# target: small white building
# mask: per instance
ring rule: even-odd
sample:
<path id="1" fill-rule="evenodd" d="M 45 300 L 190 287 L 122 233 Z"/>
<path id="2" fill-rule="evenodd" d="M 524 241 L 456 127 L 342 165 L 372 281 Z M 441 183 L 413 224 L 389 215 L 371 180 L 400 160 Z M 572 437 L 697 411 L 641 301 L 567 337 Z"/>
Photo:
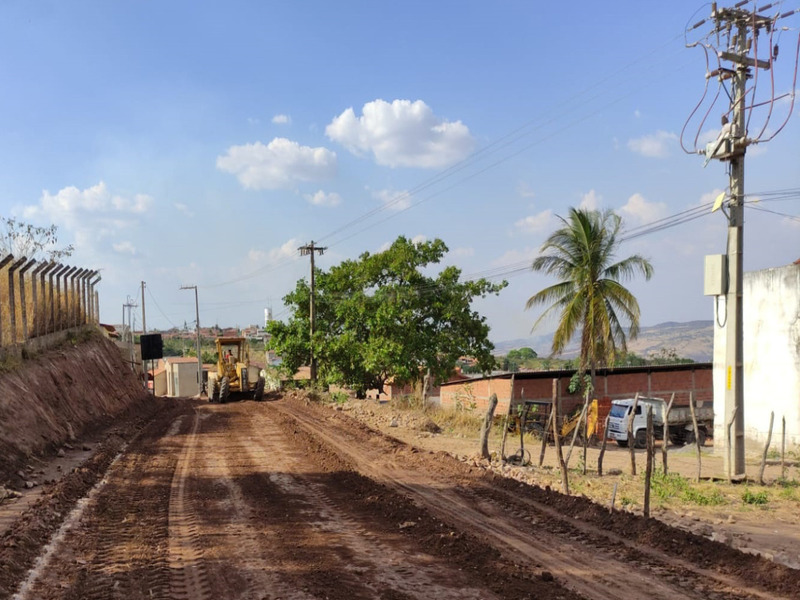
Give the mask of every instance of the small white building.
<path id="1" fill-rule="evenodd" d="M 743 392 L 746 442 L 757 442 L 761 451 L 769 430 L 770 413 L 775 411 L 771 446 L 780 448 L 782 418 L 786 420 L 786 446 L 800 445 L 800 260 L 791 265 L 744 273 L 743 284 L 743 341 L 744 377 Z M 724 443 L 724 429 L 726 425 L 724 402 L 726 379 L 726 351 L 725 324 L 725 308 L 723 299 L 716 310 L 714 332 L 714 382 L 715 440 L 718 445 Z M 752 444 L 746 444 L 747 452 L 757 449 Z"/>
<path id="2" fill-rule="evenodd" d="M 164 366 L 166 378 L 166 395 L 173 397 L 188 397 L 197 396 L 200 392 L 200 388 L 198 378 L 198 362 L 196 357 L 165 357 L 164 362 Z"/>

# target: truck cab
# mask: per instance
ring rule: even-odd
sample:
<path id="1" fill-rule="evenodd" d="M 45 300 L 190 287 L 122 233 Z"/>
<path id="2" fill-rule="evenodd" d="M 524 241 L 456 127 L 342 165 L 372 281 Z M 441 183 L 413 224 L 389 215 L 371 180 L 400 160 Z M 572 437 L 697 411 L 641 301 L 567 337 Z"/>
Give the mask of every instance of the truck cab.
<path id="1" fill-rule="evenodd" d="M 665 434 L 673 445 L 697 443 L 701 446 L 705 445 L 705 440 L 712 435 L 714 415 L 713 406 L 704 406 L 701 401 L 696 407 L 694 418 L 690 406 L 672 406 L 668 415 L 666 425 L 664 421 L 665 401 L 660 398 L 652 398 L 640 397 L 637 402 L 636 411 L 633 417 L 633 438 L 635 447 L 643 449 L 646 445 L 647 412 L 650 407 L 653 411 L 654 439 L 664 439 Z M 616 441 L 619 446 L 628 447 L 628 423 L 635 399 L 612 400 L 607 437 Z M 695 421 L 697 428 L 695 432 Z"/>
<path id="2" fill-rule="evenodd" d="M 635 415 L 633 415 L 633 436 L 635 447 L 642 448 L 646 446 L 646 437 L 647 413 L 648 407 L 652 407 L 654 426 L 663 427 L 662 411 L 664 404 L 664 400 L 659 398 L 646 398 L 640 397 L 637 403 Z M 609 416 L 608 437 L 616 441 L 619 446 L 627 447 L 629 443 L 628 436 L 628 421 L 633 407 L 634 399 L 625 399 L 613 400 Z"/>

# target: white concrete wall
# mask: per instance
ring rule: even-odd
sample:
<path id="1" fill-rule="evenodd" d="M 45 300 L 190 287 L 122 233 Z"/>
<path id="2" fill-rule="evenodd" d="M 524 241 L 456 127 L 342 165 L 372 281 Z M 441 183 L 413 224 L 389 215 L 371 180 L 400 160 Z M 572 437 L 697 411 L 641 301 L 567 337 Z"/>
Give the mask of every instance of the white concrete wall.
<path id="1" fill-rule="evenodd" d="M 167 358 L 165 366 L 165 370 L 166 395 L 173 397 L 191 397 L 199 394 L 199 389 L 197 379 L 198 366 L 196 362 L 172 362 Z"/>
<path id="2" fill-rule="evenodd" d="M 770 412 L 775 411 L 775 422 L 773 428 L 772 447 L 780 449 L 781 418 L 786 417 L 787 447 L 800 445 L 800 265 L 790 265 L 754 272 L 745 273 L 743 283 L 744 400 L 746 449 L 747 453 L 763 450 L 769 427 Z M 725 298 L 720 298 L 716 304 L 714 334 L 714 379 L 715 445 L 721 449 L 724 442 L 725 417 L 723 413 L 726 378 L 725 351 L 725 330 L 718 325 L 725 320 Z"/>

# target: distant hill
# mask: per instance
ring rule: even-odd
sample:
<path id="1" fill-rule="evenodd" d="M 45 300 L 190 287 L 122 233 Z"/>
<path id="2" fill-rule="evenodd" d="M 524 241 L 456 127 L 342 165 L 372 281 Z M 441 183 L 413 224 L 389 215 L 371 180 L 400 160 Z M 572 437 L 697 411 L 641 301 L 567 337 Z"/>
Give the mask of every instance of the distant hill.
<path id="1" fill-rule="evenodd" d="M 713 355 L 713 320 L 704 320 L 682 323 L 668 322 L 648 327 L 641 327 L 638 339 L 628 342 L 628 350 L 640 356 L 646 357 L 663 349 L 674 349 L 678 356 L 690 358 L 698 362 L 711 362 Z M 513 349 L 524 347 L 531 347 L 541 356 L 548 356 L 551 344 L 552 334 L 503 341 L 495 343 L 495 354 L 504 354 Z M 572 358 L 578 355 L 578 340 L 574 340 L 560 358 Z"/>

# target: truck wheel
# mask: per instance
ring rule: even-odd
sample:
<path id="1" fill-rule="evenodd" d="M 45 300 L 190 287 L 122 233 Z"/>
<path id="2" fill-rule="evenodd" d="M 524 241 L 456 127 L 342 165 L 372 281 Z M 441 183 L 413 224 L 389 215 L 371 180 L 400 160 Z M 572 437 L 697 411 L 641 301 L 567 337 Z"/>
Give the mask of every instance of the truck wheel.
<path id="1" fill-rule="evenodd" d="M 265 384 L 265 377 L 259 377 L 256 384 L 254 392 L 254 400 L 258 402 L 263 400 Z"/>
<path id="2" fill-rule="evenodd" d="M 224 403 L 228 401 L 230 390 L 229 378 L 227 376 L 222 379 L 220 384 L 219 397 L 220 403 Z"/>
<path id="3" fill-rule="evenodd" d="M 636 432 L 634 437 L 635 447 L 641 449 L 646 447 L 647 443 L 647 433 L 645 429 L 641 429 Z"/>
<path id="4" fill-rule="evenodd" d="M 697 439 L 701 447 L 705 445 L 706 438 L 706 434 L 704 430 L 701 429 L 697 431 Z M 691 445 L 695 443 L 695 431 L 689 431 L 686 435 L 686 443 Z"/>
<path id="5" fill-rule="evenodd" d="M 208 382 L 208 397 L 210 403 L 214 403 L 219 402 L 220 396 L 220 391 L 219 382 L 215 379 Z"/>
<path id="6" fill-rule="evenodd" d="M 628 441 L 626 440 L 616 440 L 617 443 L 619 447 L 626 448 L 628 447 Z"/>

